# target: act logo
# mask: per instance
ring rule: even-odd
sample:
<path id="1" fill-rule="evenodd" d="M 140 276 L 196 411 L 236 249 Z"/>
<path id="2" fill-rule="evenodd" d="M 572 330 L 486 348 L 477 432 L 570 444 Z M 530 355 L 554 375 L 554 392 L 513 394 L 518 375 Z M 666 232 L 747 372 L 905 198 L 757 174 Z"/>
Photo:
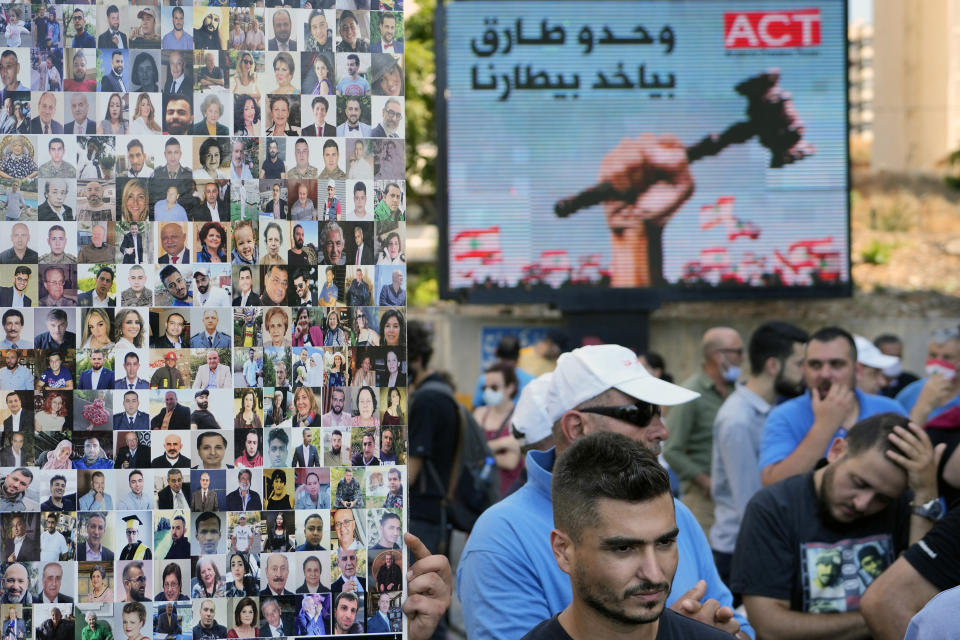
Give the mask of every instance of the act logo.
<path id="1" fill-rule="evenodd" d="M 773 11 L 731 12 L 724 13 L 724 49 L 773 49 L 813 47 L 821 45 L 821 17 L 819 8 L 808 8 L 795 10 Z"/>

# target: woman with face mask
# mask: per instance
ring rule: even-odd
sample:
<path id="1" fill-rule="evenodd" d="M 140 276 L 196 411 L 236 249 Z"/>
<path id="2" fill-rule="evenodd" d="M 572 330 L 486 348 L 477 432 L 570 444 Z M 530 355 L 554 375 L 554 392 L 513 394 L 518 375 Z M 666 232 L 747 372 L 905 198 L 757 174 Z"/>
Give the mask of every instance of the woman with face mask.
<path id="1" fill-rule="evenodd" d="M 482 391 L 485 404 L 474 411 L 474 417 L 483 429 L 488 444 L 494 455 L 499 472 L 501 496 L 505 495 L 520 476 L 523 461 L 519 443 L 512 435 L 511 421 L 515 406 L 514 399 L 517 393 L 517 379 L 513 366 L 504 362 L 496 362 L 485 371 Z"/>

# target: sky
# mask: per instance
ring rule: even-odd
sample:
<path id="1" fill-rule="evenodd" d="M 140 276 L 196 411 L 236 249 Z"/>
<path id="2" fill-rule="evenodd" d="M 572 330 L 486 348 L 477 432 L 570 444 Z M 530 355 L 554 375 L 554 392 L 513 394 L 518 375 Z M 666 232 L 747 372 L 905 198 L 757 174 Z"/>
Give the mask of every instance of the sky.
<path id="1" fill-rule="evenodd" d="M 858 19 L 862 19 L 865 23 L 872 23 L 873 19 L 873 0 L 849 0 L 848 9 L 848 21 L 851 23 Z"/>

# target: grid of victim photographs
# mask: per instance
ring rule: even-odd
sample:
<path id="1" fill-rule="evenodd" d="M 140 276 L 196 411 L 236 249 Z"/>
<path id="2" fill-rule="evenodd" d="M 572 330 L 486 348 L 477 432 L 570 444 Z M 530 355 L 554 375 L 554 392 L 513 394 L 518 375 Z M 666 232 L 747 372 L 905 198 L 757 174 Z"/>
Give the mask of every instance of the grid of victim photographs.
<path id="1" fill-rule="evenodd" d="M 0 396 L 0 518 L 3 637 L 78 640 L 319 636 L 348 633 L 400 637 L 405 568 L 407 424 L 404 39 L 403 0 L 190 1 L 117 3 L 0 4 Z"/>

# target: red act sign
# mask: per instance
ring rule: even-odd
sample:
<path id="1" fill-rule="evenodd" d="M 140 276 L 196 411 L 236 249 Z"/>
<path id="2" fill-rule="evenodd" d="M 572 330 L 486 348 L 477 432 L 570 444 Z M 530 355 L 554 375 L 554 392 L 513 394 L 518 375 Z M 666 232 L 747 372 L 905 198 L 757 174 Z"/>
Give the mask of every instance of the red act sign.
<path id="1" fill-rule="evenodd" d="M 774 49 L 812 47 L 821 45 L 821 17 L 819 8 L 777 11 L 729 12 L 724 14 L 724 49 Z"/>

